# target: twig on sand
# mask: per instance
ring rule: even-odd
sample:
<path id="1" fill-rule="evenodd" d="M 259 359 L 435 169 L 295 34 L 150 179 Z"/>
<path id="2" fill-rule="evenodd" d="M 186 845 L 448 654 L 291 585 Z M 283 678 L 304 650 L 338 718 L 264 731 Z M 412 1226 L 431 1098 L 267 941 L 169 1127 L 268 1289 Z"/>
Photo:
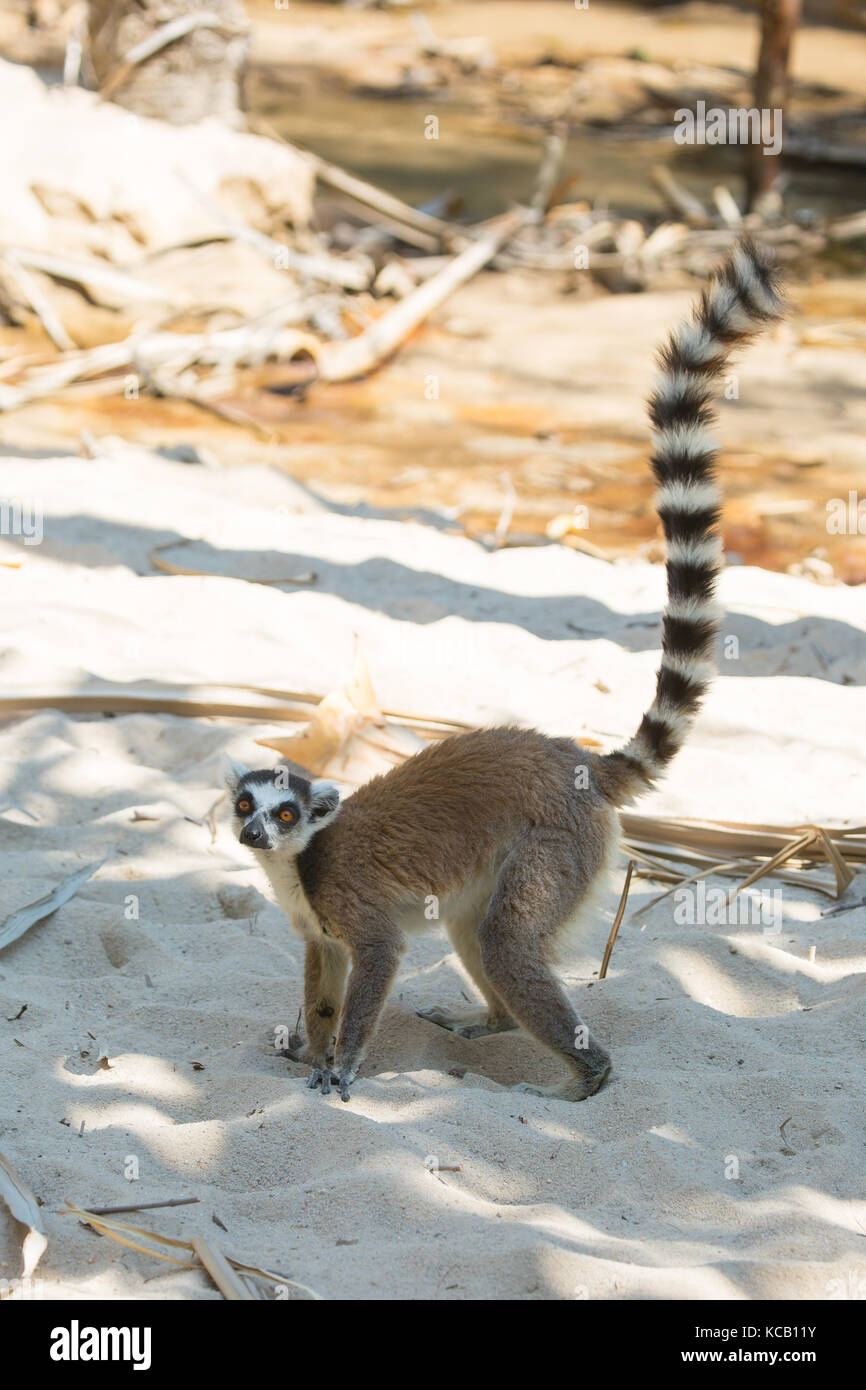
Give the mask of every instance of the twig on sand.
<path id="1" fill-rule="evenodd" d="M 634 860 L 629 860 L 619 905 L 611 929 L 605 949 L 599 974 L 599 980 L 605 979 L 614 944 L 625 912 L 632 875 L 634 868 Z"/>
<path id="2" fill-rule="evenodd" d="M 138 1211 L 174 1207 L 200 1203 L 200 1197 L 185 1197 L 152 1202 L 144 1202 L 125 1205 L 120 1205 L 97 1207 L 92 1207 L 88 1209 L 93 1215 L 114 1215 Z"/>

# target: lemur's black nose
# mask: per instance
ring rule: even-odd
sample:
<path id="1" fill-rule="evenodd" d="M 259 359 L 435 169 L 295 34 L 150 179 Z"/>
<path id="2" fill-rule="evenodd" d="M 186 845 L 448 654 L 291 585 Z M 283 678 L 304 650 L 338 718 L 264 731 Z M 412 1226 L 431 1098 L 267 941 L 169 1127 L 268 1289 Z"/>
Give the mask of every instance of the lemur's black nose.
<path id="1" fill-rule="evenodd" d="M 239 836 L 240 843 L 252 848 L 261 847 L 265 844 L 266 840 L 264 830 L 260 827 L 251 822 L 243 828 Z"/>

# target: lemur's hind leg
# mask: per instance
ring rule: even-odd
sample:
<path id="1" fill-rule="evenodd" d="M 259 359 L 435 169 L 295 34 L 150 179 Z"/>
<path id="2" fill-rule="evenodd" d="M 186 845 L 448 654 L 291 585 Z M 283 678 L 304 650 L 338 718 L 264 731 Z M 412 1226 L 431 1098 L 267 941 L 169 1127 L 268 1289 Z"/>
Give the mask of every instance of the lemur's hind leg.
<path id="1" fill-rule="evenodd" d="M 418 1016 L 467 1039 L 473 1039 L 516 1028 L 517 1024 L 488 979 L 482 962 L 478 931 L 487 902 L 486 897 L 481 905 L 453 914 L 445 928 L 453 948 L 485 1002 L 485 1007 L 450 1011 L 437 1007 L 418 1011 Z"/>
<path id="2" fill-rule="evenodd" d="M 576 843 L 572 834 L 550 830 L 532 830 L 520 838 L 506 860 L 479 933 L 480 952 L 484 970 L 497 992 L 521 1026 L 568 1063 L 572 1075 L 558 1085 L 547 1088 L 523 1084 L 518 1089 L 572 1101 L 582 1100 L 596 1092 L 606 1081 L 612 1063 L 608 1054 L 591 1036 L 547 963 L 558 931 L 574 916 L 593 884 L 604 857 L 601 843 L 592 851 L 589 843 Z"/>

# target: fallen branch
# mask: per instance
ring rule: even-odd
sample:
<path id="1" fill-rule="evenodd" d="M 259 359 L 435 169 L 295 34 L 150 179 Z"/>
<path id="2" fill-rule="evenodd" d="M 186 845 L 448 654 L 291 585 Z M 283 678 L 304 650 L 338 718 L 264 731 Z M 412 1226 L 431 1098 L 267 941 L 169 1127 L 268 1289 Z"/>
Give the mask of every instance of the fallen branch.
<path id="1" fill-rule="evenodd" d="M 287 361 L 302 351 L 315 358 L 321 349 L 318 339 L 301 331 L 252 322 L 233 328 L 209 333 L 181 334 L 166 332 L 138 332 L 119 342 L 106 344 L 87 350 L 71 352 L 43 367 L 29 368 L 20 383 L 0 385 L 0 411 L 15 409 L 30 401 L 53 395 L 74 383 L 106 373 L 130 369 L 146 378 L 159 368 L 169 368 L 175 375 L 197 363 L 233 369 L 245 365 L 258 365 L 271 358 Z M 107 391 L 122 392 L 127 384 L 119 375 L 106 382 Z"/>
<path id="2" fill-rule="evenodd" d="M 549 208 L 552 194 L 556 184 L 566 144 L 566 125 L 558 121 L 546 138 L 535 190 L 531 204 L 534 220 L 539 223 L 543 221 Z"/>
<path id="3" fill-rule="evenodd" d="M 245 242 L 265 254 L 276 268 L 293 270 L 300 275 L 343 288 L 360 291 L 368 287 L 374 277 L 375 267 L 369 257 L 362 255 L 350 260 L 341 259 L 323 254 L 312 255 L 300 252 L 246 225 L 232 222 L 216 202 L 197 189 L 197 196 L 205 208 L 223 227 L 228 237 Z"/>
<path id="4" fill-rule="evenodd" d="M 696 228 L 712 226 L 712 219 L 700 200 L 679 184 L 666 166 L 656 166 L 650 171 L 653 181 L 675 212 Z"/>
<path id="5" fill-rule="evenodd" d="M 364 375 L 380 364 L 448 297 L 492 260 L 500 249 L 532 216 L 526 209 L 518 209 L 498 220 L 482 237 L 466 246 L 446 267 L 421 285 L 358 336 L 344 343 L 329 343 L 320 348 L 318 359 L 319 378 L 327 382 L 345 381 Z"/>
<path id="6" fill-rule="evenodd" d="M 318 181 L 378 214 L 382 225 L 389 229 L 393 228 L 406 243 L 425 251 L 441 246 L 464 245 L 469 238 L 466 229 L 415 208 L 363 179 L 284 139 L 269 122 L 260 118 L 248 120 L 248 129 L 290 146 L 308 160 Z"/>
<path id="7" fill-rule="evenodd" d="M 201 1198 L 195 1197 L 168 1199 L 160 1201 L 135 1203 L 126 1205 L 95 1207 L 88 1208 L 93 1215 L 115 1215 L 147 1210 L 169 1208 L 199 1203 Z"/>
<path id="8" fill-rule="evenodd" d="M 126 300 L 144 300 L 164 303 L 168 297 L 164 292 L 106 264 L 93 261 L 87 261 L 16 247 L 5 248 L 4 256 L 11 256 L 17 265 L 25 266 L 38 270 L 55 278 L 109 291 Z"/>
<path id="9" fill-rule="evenodd" d="M 40 320 L 47 333 L 57 347 L 64 351 L 75 350 L 77 346 L 67 332 L 61 320 L 38 285 L 14 251 L 7 249 L 2 254 L 2 261 L 9 275 L 19 292 Z"/>

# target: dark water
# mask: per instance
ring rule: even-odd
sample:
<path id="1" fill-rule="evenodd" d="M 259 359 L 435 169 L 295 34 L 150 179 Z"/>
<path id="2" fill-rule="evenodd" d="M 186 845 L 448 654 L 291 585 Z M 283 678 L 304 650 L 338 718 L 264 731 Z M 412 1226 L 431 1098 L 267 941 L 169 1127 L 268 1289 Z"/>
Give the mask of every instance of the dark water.
<path id="1" fill-rule="evenodd" d="M 428 99 L 371 98 L 326 90 L 274 100 L 272 95 L 257 107 L 285 137 L 362 176 L 415 205 L 452 193 L 461 199 L 463 213 L 472 220 L 487 217 L 532 196 L 544 137 L 540 130 Z M 649 176 L 653 164 L 666 165 L 692 191 L 708 200 L 713 186 L 723 181 L 742 204 L 744 150 L 722 146 L 686 147 L 676 145 L 669 133 L 629 140 L 604 130 L 584 130 L 571 133 L 560 173 L 575 180 L 566 198 L 587 199 L 623 216 L 654 217 L 667 212 Z M 789 210 L 806 207 L 838 216 L 866 208 L 866 169 L 829 168 L 791 162 L 787 171 L 786 202 Z M 425 121 L 431 114 L 438 118 L 438 139 L 425 139 Z"/>

